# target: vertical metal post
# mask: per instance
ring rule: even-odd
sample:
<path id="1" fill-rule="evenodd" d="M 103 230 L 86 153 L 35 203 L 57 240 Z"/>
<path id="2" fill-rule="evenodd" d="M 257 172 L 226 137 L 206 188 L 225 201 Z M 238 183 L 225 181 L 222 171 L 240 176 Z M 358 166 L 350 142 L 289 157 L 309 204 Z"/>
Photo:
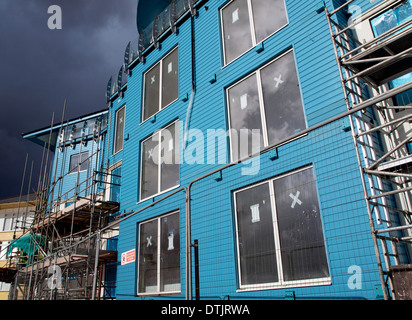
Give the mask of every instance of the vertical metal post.
<path id="1" fill-rule="evenodd" d="M 92 296 L 92 300 L 95 300 L 96 298 L 96 290 L 98 267 L 99 258 L 100 244 L 100 231 L 98 231 L 96 235 L 96 243 L 95 241 L 96 247 L 95 257 L 94 272 L 93 277 Z"/>
<path id="2" fill-rule="evenodd" d="M 195 268 L 195 298 L 196 300 L 200 300 L 200 294 L 199 275 L 199 253 L 198 240 L 194 240 L 194 246 L 193 244 L 194 250 Z"/>

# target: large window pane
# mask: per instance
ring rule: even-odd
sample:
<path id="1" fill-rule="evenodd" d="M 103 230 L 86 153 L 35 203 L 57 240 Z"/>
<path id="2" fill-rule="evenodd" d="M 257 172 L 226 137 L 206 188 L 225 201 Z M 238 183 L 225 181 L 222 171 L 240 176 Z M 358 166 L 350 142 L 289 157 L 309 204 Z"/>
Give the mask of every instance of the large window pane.
<path id="1" fill-rule="evenodd" d="M 158 258 L 157 254 L 158 238 L 158 225 L 157 220 L 155 220 L 147 223 L 141 224 L 140 228 L 139 265 L 139 293 L 149 293 L 157 291 L 157 266 Z"/>
<path id="2" fill-rule="evenodd" d="M 160 291 L 165 292 L 180 291 L 180 242 L 179 219 L 179 213 L 174 213 L 176 214 L 166 216 L 161 219 L 161 235 L 160 266 Z"/>
<path id="3" fill-rule="evenodd" d="M 268 283 L 272 283 L 278 281 L 273 224 L 269 188 L 269 184 L 267 183 L 236 193 L 236 202 L 238 233 L 238 242 L 240 262 L 241 285 L 246 285 Z"/>
<path id="4" fill-rule="evenodd" d="M 230 127 L 232 130 L 231 140 L 232 150 L 232 159 L 235 160 L 242 158 L 257 151 L 263 144 L 262 125 L 262 121 L 259 101 L 257 79 L 255 74 L 237 84 L 228 91 L 230 122 Z M 260 137 L 257 138 L 260 143 L 256 145 L 254 150 L 252 149 L 253 145 L 253 141 L 252 130 L 256 130 L 260 133 Z M 241 132 L 247 132 L 247 141 L 243 141 L 244 137 Z"/>
<path id="5" fill-rule="evenodd" d="M 140 224 L 139 243 L 139 273 L 138 278 L 139 280 L 138 293 L 175 293 L 180 291 L 180 237 L 179 212 L 170 214 Z"/>
<path id="6" fill-rule="evenodd" d="M 115 141 L 115 146 L 114 153 L 116 153 L 123 149 L 124 131 L 124 125 L 125 107 L 120 108 L 116 113 L 116 122 Z"/>
<path id="7" fill-rule="evenodd" d="M 178 131 L 176 123 L 174 124 L 168 127 L 161 131 L 161 155 L 162 159 L 161 168 L 161 191 L 167 190 L 179 184 L 179 164 Z"/>
<path id="8" fill-rule="evenodd" d="M 143 199 L 158 193 L 158 163 L 159 159 L 158 138 L 158 133 L 156 135 L 144 141 L 142 145 L 142 167 L 141 192 L 141 196 Z"/>
<path id="9" fill-rule="evenodd" d="M 167 56 L 162 62 L 162 103 L 161 107 L 164 108 L 178 98 L 178 49 L 175 49 L 172 53 Z"/>
<path id="10" fill-rule="evenodd" d="M 146 120 L 173 102 L 178 99 L 178 87 L 179 83 L 178 78 L 179 71 L 178 54 L 178 47 L 169 54 L 159 61 L 158 64 L 147 72 L 144 77 L 144 91 L 143 114 L 143 121 Z"/>
<path id="11" fill-rule="evenodd" d="M 160 64 L 158 64 L 148 72 L 145 74 L 144 91 L 144 111 L 143 120 L 146 120 L 159 111 L 160 87 Z"/>
<path id="12" fill-rule="evenodd" d="M 292 281 L 299 281 L 296 285 L 316 284 L 311 280 L 317 279 L 317 284 L 329 284 L 329 272 L 316 186 L 313 168 L 307 168 L 245 189 L 235 193 L 238 251 L 238 258 L 240 274 L 240 287 L 244 289 L 271 284 L 276 287 L 289 286 Z"/>
<path id="13" fill-rule="evenodd" d="M 150 138 L 146 140 L 142 143 L 142 178 L 141 199 L 144 199 L 170 189 L 179 184 L 179 147 L 178 126 L 178 122 L 174 122 L 174 123 L 156 133 Z"/>
<path id="14" fill-rule="evenodd" d="M 234 60 L 253 46 L 250 28 L 250 22 L 248 8 L 248 0 L 236 0 L 227 6 L 222 10 L 223 28 L 223 32 L 226 63 L 228 63 Z"/>
<path id="15" fill-rule="evenodd" d="M 283 273 L 285 281 L 320 278 L 329 276 L 328 266 L 326 256 L 322 226 L 318 201 L 314 174 L 312 168 L 274 180 L 275 198 L 277 216 L 280 233 L 280 241 L 282 260 Z"/>
<path id="16" fill-rule="evenodd" d="M 306 128 L 299 85 L 293 52 L 289 52 L 261 70 L 262 87 L 268 135 L 269 145 L 272 145 Z"/>
<path id="17" fill-rule="evenodd" d="M 256 38 L 256 41 L 259 42 L 263 40 L 279 29 L 287 24 L 287 16 L 286 11 L 285 4 L 284 0 L 251 0 L 253 13 L 254 22 Z"/>

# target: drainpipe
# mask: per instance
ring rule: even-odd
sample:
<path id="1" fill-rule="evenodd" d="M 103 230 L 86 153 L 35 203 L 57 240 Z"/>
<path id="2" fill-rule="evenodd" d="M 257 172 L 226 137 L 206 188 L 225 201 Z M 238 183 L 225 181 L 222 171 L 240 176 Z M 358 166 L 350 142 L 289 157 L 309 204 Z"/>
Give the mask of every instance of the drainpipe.
<path id="1" fill-rule="evenodd" d="M 191 250 L 192 246 L 191 241 L 191 233 L 190 210 L 190 192 L 186 192 L 186 291 L 186 300 L 192 300 L 192 259 Z M 183 151 L 186 147 L 187 137 L 187 132 L 189 125 L 189 120 L 196 92 L 196 77 L 195 54 L 195 24 L 194 20 L 197 13 L 196 9 L 191 6 L 191 44 L 192 84 L 192 88 L 190 100 L 186 115 L 184 135 L 183 146 Z"/>

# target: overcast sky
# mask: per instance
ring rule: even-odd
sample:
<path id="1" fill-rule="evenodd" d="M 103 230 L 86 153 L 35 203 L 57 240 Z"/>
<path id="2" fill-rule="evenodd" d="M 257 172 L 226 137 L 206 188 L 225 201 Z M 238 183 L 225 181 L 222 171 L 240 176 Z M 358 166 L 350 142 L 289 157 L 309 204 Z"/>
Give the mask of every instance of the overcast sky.
<path id="1" fill-rule="evenodd" d="M 26 157 L 28 153 L 28 162 L 23 193 L 27 192 L 27 182 L 33 160 L 33 170 L 32 187 L 37 186 L 43 147 L 22 139 L 21 134 L 49 126 L 54 112 L 55 122 L 61 121 L 64 102 L 67 98 L 65 120 L 106 108 L 105 94 L 107 82 L 112 74 L 117 74 L 122 64 L 124 52 L 128 42 L 137 38 L 136 17 L 137 0 L 0 0 L 0 161 L 0 198 L 19 196 Z M 62 12 L 62 29 L 49 30 L 48 21 L 52 15 L 47 12 L 51 5 L 60 5 Z"/>

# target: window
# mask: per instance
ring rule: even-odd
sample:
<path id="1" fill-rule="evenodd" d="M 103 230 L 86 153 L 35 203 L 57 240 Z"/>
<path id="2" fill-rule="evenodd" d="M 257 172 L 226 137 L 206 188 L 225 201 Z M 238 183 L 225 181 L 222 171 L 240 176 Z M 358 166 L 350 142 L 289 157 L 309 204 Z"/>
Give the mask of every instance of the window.
<path id="1" fill-rule="evenodd" d="M 139 224 L 139 248 L 138 281 L 138 294 L 157 293 L 180 293 L 180 241 L 179 218 L 179 213 L 177 212 Z"/>
<path id="2" fill-rule="evenodd" d="M 123 149 L 124 131 L 125 111 L 125 107 L 123 107 L 116 111 L 115 134 L 114 149 L 114 153 L 117 153 Z"/>
<path id="3" fill-rule="evenodd" d="M 176 48 L 159 62 L 144 75 L 144 95 L 143 118 L 143 122 L 149 118 L 178 99 L 178 49 Z"/>
<path id="4" fill-rule="evenodd" d="M 164 192 L 173 188 L 179 184 L 179 149 L 178 126 L 177 121 L 167 127 L 159 131 L 149 138 L 142 142 L 141 151 L 142 149 L 141 164 L 141 199 L 145 199 L 153 196 L 159 193 Z"/>
<path id="5" fill-rule="evenodd" d="M 0 260 L 7 260 L 8 257 L 7 252 L 9 247 L 10 241 L 0 241 Z"/>
<path id="6" fill-rule="evenodd" d="M 411 89 L 397 95 L 392 98 L 395 106 L 406 106 L 411 104 L 412 102 L 412 89 Z M 389 82 L 389 87 L 390 89 L 398 87 L 411 81 L 412 81 L 412 72 L 411 72 Z M 401 109 L 395 109 L 395 113 L 397 113 L 402 111 L 409 110 L 404 108 L 399 108 Z"/>
<path id="7" fill-rule="evenodd" d="M 17 213 L 11 213 L 9 214 L 5 214 L 3 218 L 0 220 L 0 227 L 1 227 L 0 231 L 11 231 L 15 230 L 17 222 Z"/>
<path id="8" fill-rule="evenodd" d="M 294 285 L 325 284 L 330 282 L 329 272 L 315 180 L 313 168 L 309 167 L 238 191 L 234 194 L 235 204 L 239 274 L 240 289 L 253 289 L 271 286 L 278 287 Z"/>
<path id="9" fill-rule="evenodd" d="M 120 189 L 121 183 L 121 166 L 118 166 L 118 167 L 112 170 L 111 173 L 111 178 L 110 197 L 110 201 L 119 202 L 120 202 L 120 195 L 121 187 Z"/>
<path id="10" fill-rule="evenodd" d="M 70 159 L 69 172 L 73 173 L 78 172 L 77 171 L 79 167 L 79 171 L 85 171 L 88 169 L 89 159 L 89 155 L 88 151 L 83 153 L 71 155 Z"/>
<path id="11" fill-rule="evenodd" d="M 288 23 L 286 8 L 284 0 L 233 0 L 221 10 L 221 15 L 223 31 L 223 36 L 225 64 L 229 63 L 263 40 L 283 27 Z"/>
<path id="12" fill-rule="evenodd" d="M 386 32 L 395 27 L 412 18 L 412 0 L 408 0 L 388 10 L 374 18 L 370 20 L 370 21 L 375 38 L 376 37 Z"/>
<path id="13" fill-rule="evenodd" d="M 306 128 L 306 124 L 301 97 L 293 51 L 290 51 L 255 72 L 228 89 L 227 94 L 229 113 L 229 125 L 232 132 L 248 131 L 248 137 L 249 141 L 260 131 L 260 137 L 258 137 L 260 144 L 254 149 L 250 148 L 246 151 L 240 142 L 235 140 L 231 134 L 232 160 L 236 160 L 239 155 L 241 158 L 254 153 L 264 146 L 273 145 L 290 136 Z M 240 149 L 240 155 L 236 152 Z M 248 146 L 253 145 L 248 142 Z"/>

